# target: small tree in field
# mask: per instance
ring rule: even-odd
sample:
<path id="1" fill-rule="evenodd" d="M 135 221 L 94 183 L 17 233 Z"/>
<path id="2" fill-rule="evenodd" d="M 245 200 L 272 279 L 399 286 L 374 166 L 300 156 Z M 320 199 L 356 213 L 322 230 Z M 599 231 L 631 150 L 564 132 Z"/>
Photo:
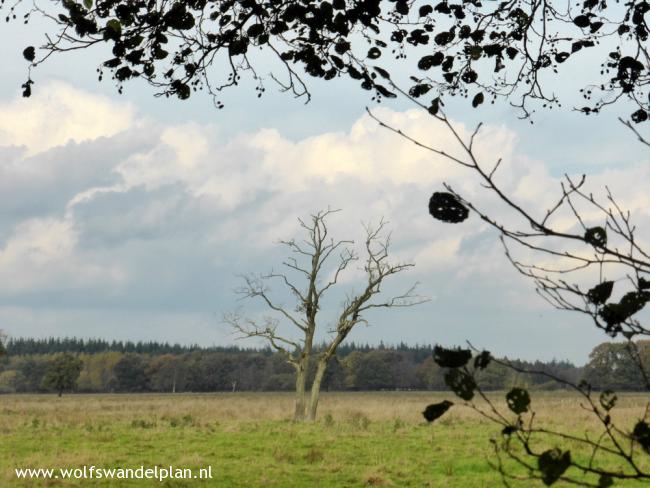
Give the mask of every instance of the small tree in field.
<path id="1" fill-rule="evenodd" d="M 356 325 L 367 322 L 363 315 L 369 309 L 413 306 L 427 300 L 414 294 L 415 284 L 403 294 L 386 299 L 377 299 L 385 279 L 413 267 L 412 263 L 391 264 L 388 260 L 390 236 L 382 236 L 386 223 L 382 220 L 376 227 L 366 226 L 365 257 L 362 268 L 365 275 L 365 284 L 360 292 L 349 294 L 342 304 L 338 315 L 322 350 L 314 351 L 314 342 L 317 331 L 324 330 L 319 314 L 323 297 L 338 281 L 341 274 L 352 263 L 358 261 L 359 257 L 352 247 L 354 241 L 344 240 L 335 241 L 329 237 L 327 219 L 335 210 L 319 211 L 307 221 L 298 220 L 307 237 L 301 241 L 293 239 L 279 242 L 289 249 L 292 255 L 283 262 L 284 267 L 301 277 L 302 284 L 294 283 L 286 273 L 271 273 L 257 277 L 244 276 L 244 284 L 237 292 L 244 298 L 259 298 L 293 330 L 292 334 L 279 332 L 280 320 L 271 316 L 260 321 L 244 318 L 235 313 L 226 316 L 224 320 L 244 338 L 263 337 L 274 349 L 283 354 L 295 370 L 295 402 L 294 421 L 315 420 L 318 405 L 321 386 L 329 361 L 335 354 L 338 347 Z M 290 290 L 297 302 L 294 311 L 272 300 L 267 283 L 275 279 Z M 310 393 L 307 400 L 307 370 L 311 357 L 316 358 L 316 370 Z"/>
<path id="2" fill-rule="evenodd" d="M 64 353 L 59 355 L 52 361 L 48 370 L 43 379 L 43 387 L 54 390 L 58 392 L 58 396 L 61 397 L 63 392 L 67 390 L 75 390 L 79 376 L 83 367 L 82 360 L 68 353 Z"/>

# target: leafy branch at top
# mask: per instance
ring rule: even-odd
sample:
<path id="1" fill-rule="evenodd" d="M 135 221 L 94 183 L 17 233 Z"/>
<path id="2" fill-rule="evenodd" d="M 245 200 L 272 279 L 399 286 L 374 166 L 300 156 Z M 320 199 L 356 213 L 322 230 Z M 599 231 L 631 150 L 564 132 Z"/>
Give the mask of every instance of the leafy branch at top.
<path id="1" fill-rule="evenodd" d="M 481 1 L 333 0 L 202 0 L 182 1 L 160 0 L 61 0 L 44 6 L 24 0 L 7 5 L 2 0 L 8 22 L 20 16 L 27 22 L 35 15 L 51 20 L 51 25 L 38 49 L 30 45 L 23 52 L 32 69 L 54 55 L 107 43 L 112 54 L 98 63 L 99 79 L 108 71 L 121 92 L 124 83 L 139 77 L 151 84 L 158 95 L 186 98 L 203 89 L 213 96 L 216 106 L 223 107 L 222 90 L 239 85 L 244 74 L 254 80 L 257 97 L 265 92 L 265 79 L 275 80 L 282 90 L 307 99 L 311 96 L 304 76 L 330 80 L 342 76 L 358 82 L 362 89 L 372 91 L 376 100 L 396 95 L 374 68 L 386 74 L 406 73 L 412 81 L 408 91 L 414 98 L 432 97 L 425 103 L 433 107 L 442 95 L 467 97 L 476 108 L 487 100 L 506 99 L 519 109 L 523 118 L 532 115 L 531 100 L 549 108 L 562 105 L 550 86 L 552 77 L 572 76 L 574 58 L 591 65 L 592 81 L 581 89 L 584 106 L 574 108 L 590 115 L 624 99 L 635 105 L 630 118 L 637 123 L 649 120 L 648 86 L 650 82 L 647 15 L 650 5 L 646 0 L 631 0 L 623 5 L 591 0 L 581 2 L 534 0 Z M 266 75 L 267 65 L 256 53 L 261 52 L 278 62 Z M 31 94 L 33 81 L 31 75 L 23 86 L 25 97 Z M 595 58 L 584 56 L 588 51 L 598 51 Z"/>

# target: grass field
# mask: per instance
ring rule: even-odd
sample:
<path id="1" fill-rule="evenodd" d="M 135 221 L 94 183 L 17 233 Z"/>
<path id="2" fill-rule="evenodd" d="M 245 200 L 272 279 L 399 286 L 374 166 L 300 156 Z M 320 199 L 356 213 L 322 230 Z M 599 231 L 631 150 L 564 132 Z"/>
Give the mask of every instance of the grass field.
<path id="1" fill-rule="evenodd" d="M 293 398 L 288 394 L 117 395 L 69 395 L 62 398 L 45 395 L 0 395 L 0 486 L 114 486 L 335 487 L 376 486 L 487 487 L 500 486 L 500 478 L 487 464 L 494 456 L 488 438 L 498 436 L 499 428 L 466 408 L 455 407 L 436 423 L 427 426 L 420 414 L 426 404 L 451 396 L 419 392 L 415 393 L 332 393 L 324 395 L 319 413 L 319 421 L 313 424 L 295 424 L 289 421 Z M 211 466 L 213 479 L 209 481 L 181 480 L 103 480 L 17 480 L 14 468 L 73 468 L 85 465 L 109 468 L 169 466 L 197 469 Z M 576 397 L 565 394 L 538 393 L 532 397 L 537 416 L 547 427 L 580 434 L 595 428 L 590 414 L 580 407 Z M 614 419 L 622 425 L 631 425 L 642 415 L 647 397 L 629 395 L 622 398 Z M 515 486 L 539 486 L 529 481 Z"/>

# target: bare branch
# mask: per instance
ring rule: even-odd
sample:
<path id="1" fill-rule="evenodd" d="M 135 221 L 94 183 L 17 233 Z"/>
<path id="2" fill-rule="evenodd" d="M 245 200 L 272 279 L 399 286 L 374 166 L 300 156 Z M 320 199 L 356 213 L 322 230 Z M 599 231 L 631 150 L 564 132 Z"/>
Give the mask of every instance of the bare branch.
<path id="1" fill-rule="evenodd" d="M 304 325 L 284 308 L 281 306 L 274 303 L 268 296 L 268 290 L 260 279 L 256 279 L 251 276 L 243 276 L 242 278 L 245 282 L 245 286 L 236 290 L 236 293 L 240 295 L 243 298 L 252 298 L 259 297 L 265 302 L 268 307 L 275 311 L 280 313 L 299 329 L 305 330 L 306 326 Z"/>
<path id="2" fill-rule="evenodd" d="M 228 324 L 238 335 L 237 339 L 244 339 L 257 337 L 265 339 L 275 350 L 283 355 L 291 364 L 295 364 L 297 360 L 294 354 L 301 349 L 301 346 L 295 341 L 279 336 L 276 331 L 278 326 L 277 320 L 266 317 L 263 324 L 259 324 L 253 320 L 244 318 L 237 313 L 225 314 L 223 318 L 224 323 Z M 288 350 L 287 346 L 292 348 Z"/>
<path id="3" fill-rule="evenodd" d="M 645 145 L 650 147 L 650 142 L 645 139 L 640 133 L 632 124 L 629 120 L 625 120 L 619 117 L 618 119 L 622 124 L 633 132 L 639 141 L 640 142 Z"/>

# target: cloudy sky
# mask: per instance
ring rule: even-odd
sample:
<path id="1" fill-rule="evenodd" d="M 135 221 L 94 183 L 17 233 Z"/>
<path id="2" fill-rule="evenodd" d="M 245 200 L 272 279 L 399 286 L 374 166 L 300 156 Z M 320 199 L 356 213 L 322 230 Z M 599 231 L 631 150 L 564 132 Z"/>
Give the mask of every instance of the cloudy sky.
<path id="1" fill-rule="evenodd" d="M 585 361 L 592 347 L 606 339 L 583 317 L 553 310 L 534 292 L 533 285 L 508 266 L 495 233 L 473 217 L 458 226 L 435 222 L 425 210 L 429 196 L 447 181 L 494 213 L 502 211 L 471 175 L 383 130 L 364 113 L 370 98 L 348 82 L 312 83 L 313 100 L 308 106 L 268 86 L 265 97 L 257 101 L 252 90 L 230 92 L 224 110 L 214 110 L 209 99 L 198 96 L 186 102 L 153 98 L 148 88 L 133 84 L 120 97 L 110 82 L 98 84 L 91 52 L 56 59 L 36 71 L 33 98 L 21 99 L 19 87 L 27 74 L 21 48 L 38 40 L 38 31 L 12 24 L 1 35 L 0 54 L 6 61 L 6 74 L 0 81 L 0 327 L 12 336 L 70 336 L 212 344 L 234 343 L 236 338 L 221 321 L 224 313 L 238 309 L 255 318 L 266 313 L 260 303 L 238 301 L 233 290 L 240 284 L 238 275 L 280 270 L 285 251 L 277 240 L 301 236 L 297 220 L 326 207 L 343 209 L 329 220 L 332 234 L 343 239 L 363 240 L 363 224 L 389 220 L 395 261 L 416 263 L 415 268 L 387 284 L 386 293 L 398 293 L 419 281 L 419 292 L 432 300 L 412 309 L 385 310 L 368 316 L 370 326 L 357 329 L 350 338 L 360 342 L 472 344 L 512 357 Z M 485 121 L 476 150 L 482 161 L 505 160 L 498 181 L 526 207 L 540 211 L 556 192 L 563 172 L 589 175 L 589 188 L 598 194 L 607 184 L 631 212 L 640 229 L 650 229 L 650 162 L 644 150 L 617 121 L 615 111 L 596 119 L 569 112 L 538 112 L 533 126 L 517 119 L 517 113 L 503 105 L 472 112 L 466 104 L 451 103 L 448 112 L 462 134 L 468 134 L 479 120 Z M 372 108 L 380 118 L 429 144 L 457 152 L 450 134 L 422 111 L 400 104 Z M 332 318 L 345 294 L 360 288 L 359 273 L 353 268 L 323 309 L 325 324 Z M 292 299 L 276 287 L 275 299 L 289 305 Z"/>

